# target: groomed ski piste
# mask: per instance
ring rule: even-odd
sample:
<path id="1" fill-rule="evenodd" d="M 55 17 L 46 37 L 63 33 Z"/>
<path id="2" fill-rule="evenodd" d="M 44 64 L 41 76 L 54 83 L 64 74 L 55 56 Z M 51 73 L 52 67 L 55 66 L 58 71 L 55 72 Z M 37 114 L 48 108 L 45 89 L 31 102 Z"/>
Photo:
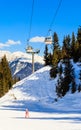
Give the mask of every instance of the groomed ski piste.
<path id="1" fill-rule="evenodd" d="M 81 130 L 81 91 L 79 94 L 76 90 L 76 93 L 72 94 L 69 92 L 62 98 L 57 99 L 59 101 L 56 101 L 57 95 L 56 94 L 55 90 L 55 86 L 57 82 L 58 77 L 58 75 L 56 79 L 51 79 L 49 73 L 50 67 L 48 66 L 39 70 L 33 74 L 26 78 L 16 83 L 13 87 L 6 95 L 1 98 L 0 99 L 0 130 Z M 25 112 L 27 108 L 29 111 L 29 118 L 25 118 Z M 75 65 L 77 71 L 76 75 L 79 71 L 81 66 Z"/>

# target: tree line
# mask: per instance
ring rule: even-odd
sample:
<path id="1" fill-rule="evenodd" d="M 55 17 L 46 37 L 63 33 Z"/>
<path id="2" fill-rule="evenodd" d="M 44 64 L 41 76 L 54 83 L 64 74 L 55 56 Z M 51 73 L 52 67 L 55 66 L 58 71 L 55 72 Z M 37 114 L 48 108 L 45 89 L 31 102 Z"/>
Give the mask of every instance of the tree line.
<path id="1" fill-rule="evenodd" d="M 4 55 L 0 61 L 0 96 L 1 98 L 4 94 L 5 96 L 5 92 L 6 94 L 12 87 L 12 85 L 18 81 L 18 78 L 15 77 L 15 78 L 12 77 L 11 68 L 10 70 L 9 64 L 7 60 L 6 55 Z"/>
<path id="2" fill-rule="evenodd" d="M 56 86 L 56 90 L 58 97 L 61 97 L 65 95 L 70 89 L 71 93 L 73 93 L 78 89 L 79 93 L 81 90 L 81 72 L 80 70 L 79 77 L 80 83 L 77 87 L 75 79 L 75 73 L 73 68 L 71 58 L 75 63 L 77 62 L 81 62 L 81 27 L 79 27 L 77 32 L 77 36 L 76 37 L 73 31 L 72 36 L 68 35 L 64 36 L 62 46 L 60 46 L 59 41 L 59 40 L 58 36 L 56 32 L 54 32 L 53 38 L 53 42 L 51 46 L 51 52 L 49 52 L 48 46 L 46 43 L 45 47 L 44 56 L 45 66 L 47 65 L 51 65 L 50 76 L 54 78 L 56 78 L 56 77 L 58 73 L 58 82 Z"/>

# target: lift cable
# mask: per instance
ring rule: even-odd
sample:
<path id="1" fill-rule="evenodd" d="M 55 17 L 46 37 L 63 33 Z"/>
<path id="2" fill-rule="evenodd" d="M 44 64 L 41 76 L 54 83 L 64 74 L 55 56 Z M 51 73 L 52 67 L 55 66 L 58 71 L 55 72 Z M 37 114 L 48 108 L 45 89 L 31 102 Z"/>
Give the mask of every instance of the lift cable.
<path id="1" fill-rule="evenodd" d="M 32 2 L 32 9 L 30 23 L 29 32 L 29 36 L 27 40 L 27 42 L 26 53 L 28 53 L 32 55 L 32 72 L 33 74 L 35 70 L 34 61 L 34 54 L 37 54 L 41 51 L 37 49 L 38 50 L 34 50 L 32 46 L 29 45 L 30 36 L 31 32 L 32 25 L 32 21 L 34 9 L 34 0 Z"/>
<path id="2" fill-rule="evenodd" d="M 29 35 L 27 41 L 28 46 L 29 45 L 30 35 L 31 35 L 32 23 L 33 16 L 34 8 L 34 0 L 32 2 L 32 8 L 30 21 L 29 31 Z M 57 8 L 55 12 L 51 23 L 49 27 L 48 32 L 50 32 L 52 27 L 54 23 L 58 12 L 62 2 L 62 0 L 60 0 Z M 42 47 L 41 45 L 40 49 L 40 51 Z"/>
<path id="3" fill-rule="evenodd" d="M 49 37 L 50 39 L 47 40 L 52 40 L 52 36 L 51 35 L 52 35 L 52 30 L 51 29 L 55 21 L 57 15 L 61 5 L 61 6 L 62 0 L 60 0 L 58 6 L 57 6 L 56 10 L 53 16 L 52 22 L 50 24 L 48 31 L 47 31 L 46 37 L 48 35 L 48 33 L 50 33 L 50 36 Z M 42 45 L 41 45 L 40 50 L 41 50 L 42 47 Z M 48 37 L 47 38 L 48 38 Z"/>
<path id="4" fill-rule="evenodd" d="M 62 0 L 60 0 L 57 8 L 55 12 L 51 23 L 49 27 L 49 31 L 51 29 L 54 23 L 59 10 L 62 2 Z"/>
<path id="5" fill-rule="evenodd" d="M 32 25 L 32 21 L 34 9 L 34 0 L 32 2 L 32 8 L 30 21 L 29 31 L 29 35 L 27 41 L 29 45 L 29 41 L 31 33 Z"/>

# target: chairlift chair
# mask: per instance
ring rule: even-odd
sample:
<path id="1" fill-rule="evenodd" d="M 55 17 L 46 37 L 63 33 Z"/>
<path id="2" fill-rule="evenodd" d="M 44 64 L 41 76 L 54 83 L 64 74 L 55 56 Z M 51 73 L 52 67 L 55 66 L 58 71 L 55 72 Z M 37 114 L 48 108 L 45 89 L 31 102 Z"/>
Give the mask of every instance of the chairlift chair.
<path id="1" fill-rule="evenodd" d="M 27 54 L 28 53 L 32 53 L 33 52 L 33 48 L 30 46 L 29 45 L 26 49 Z"/>
<path id="2" fill-rule="evenodd" d="M 41 51 L 38 49 L 34 50 L 31 46 L 29 46 L 26 48 L 26 52 L 29 53 L 35 53 L 33 54 L 38 53 Z"/>
<path id="3" fill-rule="evenodd" d="M 45 43 L 48 44 L 52 44 L 53 42 L 52 36 L 49 36 L 45 38 Z"/>
<path id="4" fill-rule="evenodd" d="M 49 29 L 49 36 L 46 37 L 44 41 L 46 44 L 52 44 L 53 42 L 53 38 L 51 33 L 51 29 Z"/>

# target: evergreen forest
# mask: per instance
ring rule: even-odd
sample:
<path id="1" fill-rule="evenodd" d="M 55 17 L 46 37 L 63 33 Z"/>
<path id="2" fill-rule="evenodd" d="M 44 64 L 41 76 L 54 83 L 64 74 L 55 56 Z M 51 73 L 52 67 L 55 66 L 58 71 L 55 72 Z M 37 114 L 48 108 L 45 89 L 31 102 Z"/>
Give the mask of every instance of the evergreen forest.
<path id="1" fill-rule="evenodd" d="M 4 55 L 0 61 L 0 97 L 4 96 L 12 87 L 12 85 L 18 81 L 17 78 L 12 78 L 12 74 L 10 69 L 9 64 L 7 60 L 6 55 Z"/>
<path id="2" fill-rule="evenodd" d="M 79 62 L 80 64 L 81 62 L 81 27 L 79 27 L 77 31 L 77 36 L 75 36 L 74 32 L 72 32 L 72 36 L 68 35 L 64 36 L 62 44 L 62 46 L 60 46 L 59 40 L 58 36 L 56 32 L 54 32 L 53 37 L 53 41 L 51 47 L 51 52 L 49 52 L 49 49 L 47 43 L 45 46 L 44 56 L 45 66 L 49 65 L 51 66 L 50 75 L 51 78 L 56 78 L 58 74 L 58 78 L 59 76 L 56 87 L 56 92 L 58 97 L 62 97 L 69 91 L 71 91 L 71 93 L 75 93 L 77 89 L 79 93 L 81 90 L 81 72 L 80 70 L 79 77 L 80 82 L 78 86 L 76 84 L 75 79 L 75 75 L 73 66 L 71 61 L 73 61 L 75 63 Z"/>

